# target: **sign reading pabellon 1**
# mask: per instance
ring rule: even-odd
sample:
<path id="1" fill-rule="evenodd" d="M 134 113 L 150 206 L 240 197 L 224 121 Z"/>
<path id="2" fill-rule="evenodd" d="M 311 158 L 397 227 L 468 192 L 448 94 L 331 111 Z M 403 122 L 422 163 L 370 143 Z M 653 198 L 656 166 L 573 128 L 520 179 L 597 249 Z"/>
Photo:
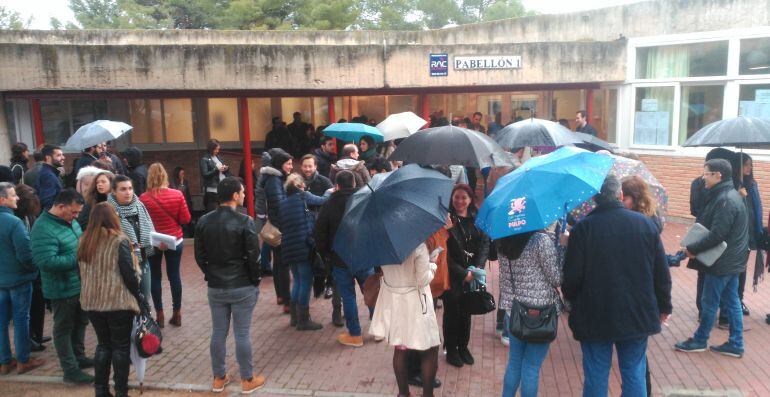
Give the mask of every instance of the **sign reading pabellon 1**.
<path id="1" fill-rule="evenodd" d="M 493 69 L 518 69 L 522 67 L 521 56 L 498 55 L 500 56 L 455 56 L 453 59 L 453 66 L 455 70 L 470 70 Z"/>

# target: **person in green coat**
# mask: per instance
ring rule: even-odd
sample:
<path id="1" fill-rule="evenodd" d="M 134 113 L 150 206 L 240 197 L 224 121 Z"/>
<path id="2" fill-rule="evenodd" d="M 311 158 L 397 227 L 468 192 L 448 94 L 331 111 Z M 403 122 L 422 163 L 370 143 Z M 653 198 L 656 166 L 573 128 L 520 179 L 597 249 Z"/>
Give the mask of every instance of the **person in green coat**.
<path id="1" fill-rule="evenodd" d="M 33 261 L 40 271 L 44 298 L 50 299 L 53 312 L 53 341 L 64 375 L 64 381 L 72 383 L 92 383 L 94 378 L 81 370 L 85 368 L 93 367 L 93 360 L 85 355 L 84 341 L 85 331 L 88 321 L 86 314 L 81 308 L 79 298 L 81 289 L 77 258 L 78 241 L 82 231 L 76 220 L 84 205 L 84 198 L 73 189 L 64 189 L 57 194 L 50 209 L 42 213 L 33 226 L 31 232 L 31 246 Z"/>

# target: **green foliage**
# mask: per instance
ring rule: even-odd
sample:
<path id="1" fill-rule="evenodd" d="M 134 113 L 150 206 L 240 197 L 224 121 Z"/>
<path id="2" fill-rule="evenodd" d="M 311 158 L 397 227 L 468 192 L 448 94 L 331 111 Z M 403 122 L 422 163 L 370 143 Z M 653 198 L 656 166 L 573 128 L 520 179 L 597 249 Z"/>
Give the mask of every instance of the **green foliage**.
<path id="1" fill-rule="evenodd" d="M 26 29 L 29 25 L 31 21 L 31 18 L 26 21 L 23 20 L 19 12 L 13 11 L 9 9 L 4 6 L 0 5 L 0 30 L 15 30 Z"/>
<path id="2" fill-rule="evenodd" d="M 315 30 L 337 30 L 356 29 L 379 30 L 419 30 L 429 28 L 440 28 L 449 24 L 459 24 L 486 21 L 525 15 L 525 10 L 520 0 L 288 0 L 284 1 L 266 0 L 69 0 L 70 7 L 82 28 L 91 29 L 116 28 L 173 29 L 288 30 L 310 29 Z M 62 22 L 52 18 L 51 24 L 54 29 L 62 29 Z"/>

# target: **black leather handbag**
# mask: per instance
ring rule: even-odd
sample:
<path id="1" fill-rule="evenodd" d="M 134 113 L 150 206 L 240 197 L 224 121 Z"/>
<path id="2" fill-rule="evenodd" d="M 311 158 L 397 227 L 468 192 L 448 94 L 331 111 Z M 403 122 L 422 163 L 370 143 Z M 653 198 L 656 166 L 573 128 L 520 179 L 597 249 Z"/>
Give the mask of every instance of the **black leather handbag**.
<path id="1" fill-rule="evenodd" d="M 518 339 L 530 343 L 547 343 L 556 339 L 558 327 L 558 312 L 555 304 L 548 305 L 544 307 L 534 307 L 525 305 L 515 300 L 512 301 L 511 313 L 509 323 L 510 333 Z"/>
<path id="2" fill-rule="evenodd" d="M 482 284 L 478 289 L 472 290 L 464 290 L 461 300 L 461 308 L 467 313 L 473 315 L 482 315 L 494 311 L 496 308 L 495 298 L 490 293 L 486 291 L 486 288 Z"/>

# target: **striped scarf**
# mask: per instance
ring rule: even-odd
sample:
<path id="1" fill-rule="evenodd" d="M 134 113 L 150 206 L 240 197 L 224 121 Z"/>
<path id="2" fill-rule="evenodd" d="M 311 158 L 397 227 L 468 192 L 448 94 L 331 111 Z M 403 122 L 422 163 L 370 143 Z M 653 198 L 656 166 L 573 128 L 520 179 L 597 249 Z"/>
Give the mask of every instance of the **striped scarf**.
<path id="1" fill-rule="evenodd" d="M 127 205 L 122 205 L 118 204 L 113 194 L 110 194 L 107 200 L 116 210 L 120 219 L 123 232 L 133 244 L 139 243 L 146 256 L 150 256 L 154 254 L 154 249 L 151 244 L 150 234 L 155 231 L 152 221 L 144 205 L 137 199 L 136 195 L 134 195 L 131 202 Z M 137 238 L 134 227 L 128 218 L 138 216 L 139 224 L 140 238 Z"/>

